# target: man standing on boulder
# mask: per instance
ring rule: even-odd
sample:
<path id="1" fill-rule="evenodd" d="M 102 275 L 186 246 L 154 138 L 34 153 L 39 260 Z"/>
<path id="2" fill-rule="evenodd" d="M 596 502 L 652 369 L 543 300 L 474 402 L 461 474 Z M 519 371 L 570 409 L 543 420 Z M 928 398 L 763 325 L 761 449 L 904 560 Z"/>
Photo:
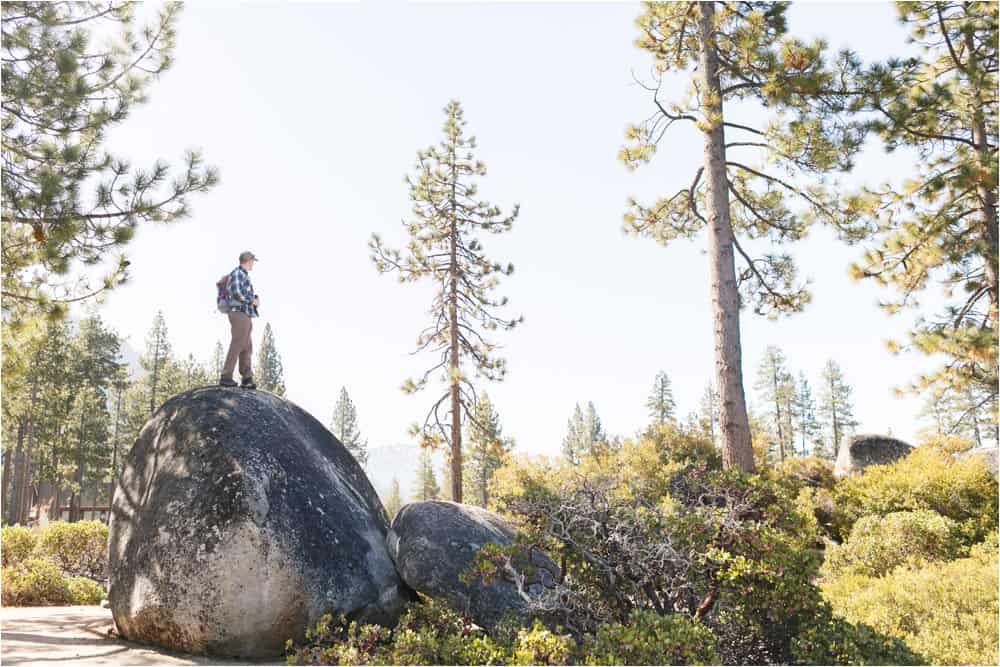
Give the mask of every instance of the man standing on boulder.
<path id="1" fill-rule="evenodd" d="M 228 316 L 231 327 L 231 342 L 223 367 L 219 385 L 229 387 L 237 386 L 232 377 L 238 360 L 242 381 L 240 386 L 249 389 L 256 389 L 251 368 L 252 352 L 252 319 L 258 316 L 259 297 L 255 294 L 249 275 L 257 258 L 251 251 L 244 251 L 239 256 L 239 265 L 228 276 L 227 290 L 229 298 L 229 309 Z"/>

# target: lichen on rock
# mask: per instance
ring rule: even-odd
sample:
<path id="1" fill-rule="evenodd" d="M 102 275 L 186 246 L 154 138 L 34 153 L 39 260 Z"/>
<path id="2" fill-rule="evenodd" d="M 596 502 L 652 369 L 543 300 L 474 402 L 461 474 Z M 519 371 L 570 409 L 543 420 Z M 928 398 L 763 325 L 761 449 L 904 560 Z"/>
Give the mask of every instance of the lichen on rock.
<path id="1" fill-rule="evenodd" d="M 185 392 L 168 400 L 144 426 L 122 470 L 113 500 L 109 546 L 110 584 L 109 601 L 118 630 L 126 638 L 191 653 L 251 658 L 281 655 L 286 639 L 297 638 L 326 612 L 391 625 L 413 593 L 397 575 L 384 541 L 389 522 L 377 495 L 358 463 L 325 427 L 295 404 L 269 393 L 212 387 Z"/>

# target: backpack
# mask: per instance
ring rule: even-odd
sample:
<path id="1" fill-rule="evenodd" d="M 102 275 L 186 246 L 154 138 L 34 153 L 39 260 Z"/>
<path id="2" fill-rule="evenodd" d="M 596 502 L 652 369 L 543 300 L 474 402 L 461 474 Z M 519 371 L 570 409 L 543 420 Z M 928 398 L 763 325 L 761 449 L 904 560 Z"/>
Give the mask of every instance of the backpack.
<path id="1" fill-rule="evenodd" d="M 216 283 L 217 293 L 217 308 L 220 313 L 228 314 L 231 310 L 231 307 L 229 297 L 229 282 L 231 274 L 226 274 Z"/>

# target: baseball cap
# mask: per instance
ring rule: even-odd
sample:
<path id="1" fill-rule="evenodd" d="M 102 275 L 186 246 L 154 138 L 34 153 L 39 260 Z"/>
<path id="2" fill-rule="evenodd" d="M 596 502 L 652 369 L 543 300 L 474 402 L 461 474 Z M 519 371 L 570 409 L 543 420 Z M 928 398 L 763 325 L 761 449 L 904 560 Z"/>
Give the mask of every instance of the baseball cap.
<path id="1" fill-rule="evenodd" d="M 245 252 L 240 253 L 239 258 L 240 263 L 244 262 L 251 259 L 258 261 L 260 260 L 252 252 L 248 251 L 243 251 Z"/>

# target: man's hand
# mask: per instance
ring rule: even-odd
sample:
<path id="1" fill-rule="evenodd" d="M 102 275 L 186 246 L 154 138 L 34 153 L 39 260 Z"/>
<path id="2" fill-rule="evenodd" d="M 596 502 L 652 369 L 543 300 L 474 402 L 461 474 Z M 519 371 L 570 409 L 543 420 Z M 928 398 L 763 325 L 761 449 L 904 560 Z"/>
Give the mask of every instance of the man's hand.
<path id="1" fill-rule="evenodd" d="M 252 304 L 255 308 L 259 307 L 259 297 L 255 296 L 252 302 Z"/>

